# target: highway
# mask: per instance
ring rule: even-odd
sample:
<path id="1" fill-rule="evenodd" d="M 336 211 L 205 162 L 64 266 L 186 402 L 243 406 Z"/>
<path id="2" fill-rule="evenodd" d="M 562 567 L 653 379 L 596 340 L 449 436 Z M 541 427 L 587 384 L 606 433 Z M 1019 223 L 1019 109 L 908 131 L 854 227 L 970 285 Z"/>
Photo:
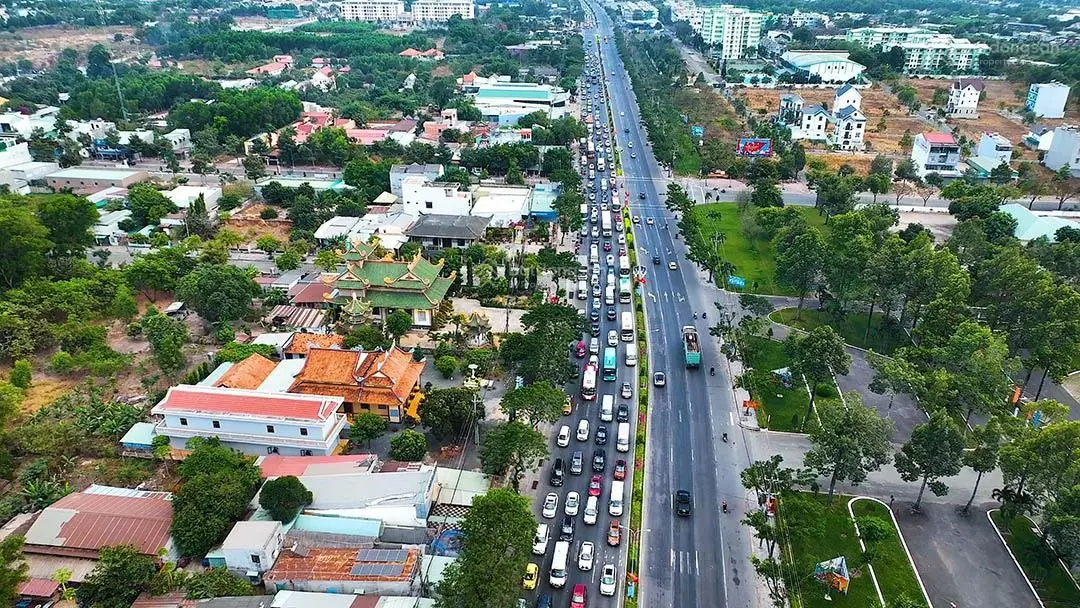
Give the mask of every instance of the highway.
<path id="1" fill-rule="evenodd" d="M 624 178 L 620 182 L 630 191 L 631 213 L 642 218 L 634 228 L 637 258 L 646 271 L 643 293 L 649 332 L 649 363 L 652 370 L 667 373 L 667 386 L 651 388 L 641 555 L 641 605 L 648 608 L 664 606 L 688 607 L 759 606 L 758 586 L 749 560 L 752 538 L 739 521 L 749 506 L 738 475 L 750 461 L 737 419 L 730 379 L 716 340 L 708 335 L 709 320 L 694 317 L 694 312 L 716 314 L 714 303 L 721 295 L 686 258 L 686 250 L 675 229 L 675 220 L 661 202 L 667 182 L 650 149 L 644 127 L 639 125 L 638 106 L 614 42 L 612 21 L 599 5 L 590 1 L 601 39 L 609 39 L 600 47 Z M 684 366 L 681 326 L 696 325 L 702 342 L 702 367 L 690 370 Z M 674 491 L 683 489 L 692 491 L 695 512 L 688 518 L 676 518 L 672 504 Z M 732 299 L 720 302 L 730 309 L 738 304 Z M 721 502 L 728 502 L 730 513 L 721 513 Z M 669 260 L 678 263 L 675 271 L 668 270 Z M 659 265 L 651 264 L 654 254 L 662 259 Z M 724 433 L 729 434 L 729 443 L 721 441 Z M 587 50 L 591 32 L 585 32 Z M 709 367 L 715 367 L 715 376 L 710 376 Z"/>

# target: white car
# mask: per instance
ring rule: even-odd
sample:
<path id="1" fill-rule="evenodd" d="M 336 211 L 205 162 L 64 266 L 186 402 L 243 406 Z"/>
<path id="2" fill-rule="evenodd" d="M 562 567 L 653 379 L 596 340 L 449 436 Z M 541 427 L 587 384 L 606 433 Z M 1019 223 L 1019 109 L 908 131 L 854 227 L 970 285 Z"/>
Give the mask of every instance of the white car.
<path id="1" fill-rule="evenodd" d="M 553 492 L 547 494 L 544 501 L 542 511 L 542 516 L 545 518 L 550 519 L 554 518 L 557 512 L 559 499 L 558 494 Z"/>
<path id="2" fill-rule="evenodd" d="M 598 228 L 594 226 L 591 230 L 590 234 L 592 238 L 598 238 L 599 236 L 599 230 Z"/>
<path id="3" fill-rule="evenodd" d="M 570 516 L 577 516 L 580 509 L 580 493 L 571 491 L 567 494 L 564 506 L 564 514 Z"/>
<path id="4" fill-rule="evenodd" d="M 607 335 L 607 346 L 618 346 L 618 333 L 614 330 L 610 330 Z"/>
<path id="5" fill-rule="evenodd" d="M 587 442 L 589 438 L 589 422 L 585 419 L 581 419 L 578 424 L 576 434 L 576 439 L 580 442 Z"/>
<path id="6" fill-rule="evenodd" d="M 557 445 L 560 447 L 567 447 L 570 442 L 570 429 L 568 425 L 562 425 L 558 433 L 557 438 Z"/>
<path id="7" fill-rule="evenodd" d="M 646 224 L 649 225 L 654 225 L 654 218 L 650 217 L 649 216 L 646 220 Z"/>
<path id="8" fill-rule="evenodd" d="M 631 158 L 636 159 L 636 152 L 631 152 Z"/>
<path id="9" fill-rule="evenodd" d="M 631 142 L 627 142 L 628 148 L 633 148 L 633 143 Z"/>
<path id="10" fill-rule="evenodd" d="M 595 553 L 595 548 L 593 543 L 589 541 L 583 541 L 581 544 L 578 556 L 578 569 L 584 571 L 592 570 Z"/>
<path id="11" fill-rule="evenodd" d="M 677 269 L 677 265 L 675 261 L 670 261 L 668 265 L 669 269 L 673 271 Z"/>
<path id="12" fill-rule="evenodd" d="M 602 596 L 614 596 L 617 590 L 617 572 L 615 564 L 605 564 L 602 569 L 602 573 L 599 584 L 599 591 Z"/>
<path id="13" fill-rule="evenodd" d="M 618 237 L 617 241 L 619 245 L 624 245 L 626 244 L 626 240 L 624 235 L 620 234 Z"/>
<path id="14" fill-rule="evenodd" d="M 605 259 L 606 261 L 606 265 L 609 266 L 614 266 L 615 261 L 614 256 L 613 254 L 608 254 Z"/>

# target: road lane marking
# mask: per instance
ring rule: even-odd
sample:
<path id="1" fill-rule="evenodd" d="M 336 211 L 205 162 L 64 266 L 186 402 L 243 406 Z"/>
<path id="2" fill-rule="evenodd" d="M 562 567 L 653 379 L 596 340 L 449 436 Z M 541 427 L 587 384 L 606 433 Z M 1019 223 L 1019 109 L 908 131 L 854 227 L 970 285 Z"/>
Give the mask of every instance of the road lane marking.
<path id="1" fill-rule="evenodd" d="M 729 421 L 730 425 L 735 426 L 736 422 L 734 412 L 729 412 Z"/>
<path id="2" fill-rule="evenodd" d="M 698 551 L 694 551 L 694 571 L 695 575 L 699 575 L 700 574 L 699 567 L 699 555 Z"/>

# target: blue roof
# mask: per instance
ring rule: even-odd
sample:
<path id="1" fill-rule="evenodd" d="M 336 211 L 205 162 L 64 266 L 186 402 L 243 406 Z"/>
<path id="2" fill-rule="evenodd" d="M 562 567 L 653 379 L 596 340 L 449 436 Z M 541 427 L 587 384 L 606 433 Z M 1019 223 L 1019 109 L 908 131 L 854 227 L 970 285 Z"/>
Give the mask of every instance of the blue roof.
<path id="1" fill-rule="evenodd" d="M 121 440 L 121 444 L 128 447 L 148 449 L 152 447 L 152 442 L 155 435 L 154 429 L 156 425 L 146 422 L 138 422 L 133 425 Z"/>
<path id="2" fill-rule="evenodd" d="M 1000 206 L 1000 211 L 1007 213 L 1017 221 L 1017 227 L 1014 234 L 1021 241 L 1030 241 L 1045 236 L 1054 242 L 1057 230 L 1063 227 L 1080 228 L 1080 223 L 1063 218 L 1051 216 L 1045 217 L 1037 215 L 1020 204 L 1012 203 Z"/>

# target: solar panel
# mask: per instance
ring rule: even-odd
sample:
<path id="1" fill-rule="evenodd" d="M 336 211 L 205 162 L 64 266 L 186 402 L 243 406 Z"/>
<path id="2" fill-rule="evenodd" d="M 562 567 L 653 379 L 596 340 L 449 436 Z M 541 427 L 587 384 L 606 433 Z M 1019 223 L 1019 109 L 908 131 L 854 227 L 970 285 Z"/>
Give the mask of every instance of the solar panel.
<path id="1" fill-rule="evenodd" d="M 365 562 L 354 564 L 350 572 L 350 576 L 400 576 L 403 570 L 401 564 L 390 564 Z"/>
<path id="2" fill-rule="evenodd" d="M 356 560 L 359 562 L 403 562 L 407 560 L 408 556 L 408 550 L 362 549 L 357 552 Z"/>

